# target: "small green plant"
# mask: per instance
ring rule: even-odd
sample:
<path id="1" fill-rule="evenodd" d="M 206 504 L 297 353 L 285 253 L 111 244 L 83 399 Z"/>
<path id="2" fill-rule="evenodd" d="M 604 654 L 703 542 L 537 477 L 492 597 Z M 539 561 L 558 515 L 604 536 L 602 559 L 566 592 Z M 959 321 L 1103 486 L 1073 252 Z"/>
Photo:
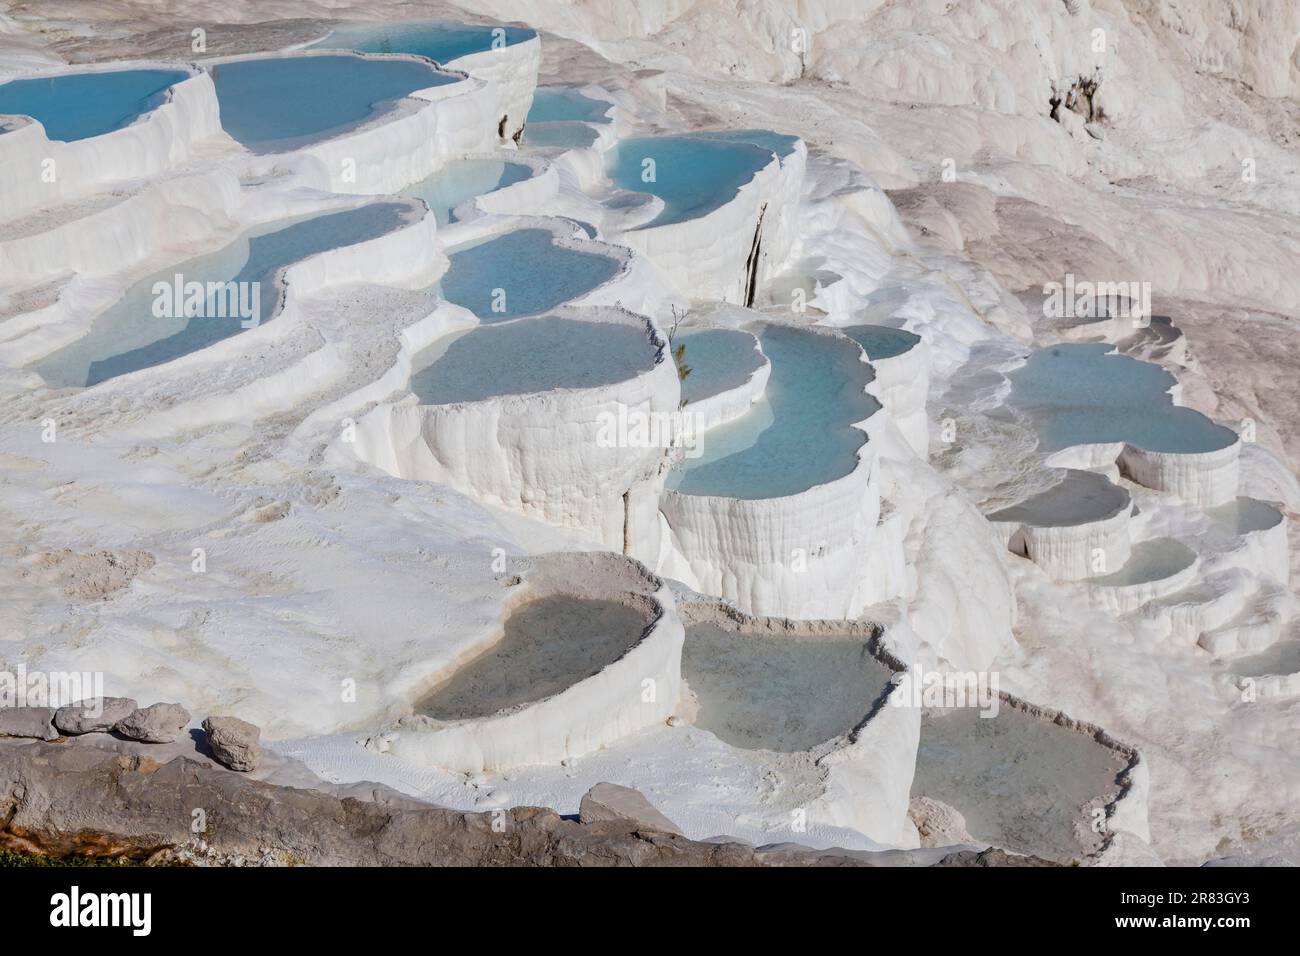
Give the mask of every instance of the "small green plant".
<path id="1" fill-rule="evenodd" d="M 684 357 L 686 348 L 685 343 L 680 343 L 676 347 L 673 353 L 677 368 L 679 381 L 683 381 L 688 377 L 692 370 L 690 366 L 685 363 Z"/>

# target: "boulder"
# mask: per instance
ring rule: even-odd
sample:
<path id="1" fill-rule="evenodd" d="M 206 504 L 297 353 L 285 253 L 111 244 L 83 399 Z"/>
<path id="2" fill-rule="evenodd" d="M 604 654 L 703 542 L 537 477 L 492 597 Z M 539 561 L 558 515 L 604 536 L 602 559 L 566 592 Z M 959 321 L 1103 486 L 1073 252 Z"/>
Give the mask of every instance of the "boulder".
<path id="1" fill-rule="evenodd" d="M 51 741 L 59 736 L 52 724 L 54 709 L 46 707 L 0 707 L 0 737 L 11 737 L 32 738 Z"/>
<path id="2" fill-rule="evenodd" d="M 633 824 L 642 828 L 680 835 L 681 831 L 675 824 L 661 813 L 638 790 L 606 782 L 595 784 L 580 801 L 579 818 L 582 824 L 613 821 Z"/>
<path id="3" fill-rule="evenodd" d="M 912 797 L 909 803 L 908 814 L 917 829 L 922 847 L 940 847 L 975 843 L 979 843 L 968 833 L 964 816 L 952 806 L 925 796 Z"/>
<path id="4" fill-rule="evenodd" d="M 92 699 L 59 708 L 54 717 L 54 725 L 63 734 L 72 736 L 95 732 L 105 733 L 110 731 L 121 721 L 138 708 L 137 701 L 127 698 L 105 697 L 101 699 Z"/>
<path id="5" fill-rule="evenodd" d="M 257 726 L 237 718 L 216 716 L 206 718 L 202 724 L 210 750 L 217 761 L 232 770 L 246 772 L 255 770 L 261 758 L 260 739 L 260 730 Z"/>
<path id="6" fill-rule="evenodd" d="M 137 708 L 117 723 L 114 729 L 120 734 L 131 739 L 149 743 L 171 743 L 179 738 L 190 719 L 190 714 L 178 704 L 170 703 L 157 703 L 145 708 Z"/>

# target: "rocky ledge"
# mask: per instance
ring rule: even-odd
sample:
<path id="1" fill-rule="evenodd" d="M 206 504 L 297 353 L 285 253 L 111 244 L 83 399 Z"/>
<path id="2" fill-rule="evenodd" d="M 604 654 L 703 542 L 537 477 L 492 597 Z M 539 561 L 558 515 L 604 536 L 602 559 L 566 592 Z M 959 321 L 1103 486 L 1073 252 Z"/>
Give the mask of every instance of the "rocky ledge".
<path id="1" fill-rule="evenodd" d="M 1053 864 L 992 849 L 983 852 L 927 850 L 869 853 L 839 850 L 819 851 L 788 844 L 758 847 L 724 839 L 704 842 L 685 838 L 636 791 L 604 783 L 591 790 L 576 821 L 548 809 L 525 806 L 482 814 L 435 808 L 380 787 L 371 787 L 362 797 L 269 783 L 187 756 L 173 756 L 164 763 L 145 752 L 123 752 L 115 743 L 81 739 L 0 741 L 0 849 L 56 857 L 75 854 L 156 864 L 277 865 L 545 866 L 887 866 L 906 865 L 980 866 Z"/>

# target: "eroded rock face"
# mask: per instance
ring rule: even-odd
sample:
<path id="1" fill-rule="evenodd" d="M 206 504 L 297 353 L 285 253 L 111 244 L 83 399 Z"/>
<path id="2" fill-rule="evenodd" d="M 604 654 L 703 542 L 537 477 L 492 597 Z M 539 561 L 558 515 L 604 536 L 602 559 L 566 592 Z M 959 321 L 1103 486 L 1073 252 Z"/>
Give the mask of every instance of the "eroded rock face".
<path id="1" fill-rule="evenodd" d="M 960 812 L 948 804 L 923 796 L 911 798 L 908 810 L 909 817 L 917 828 L 922 847 L 937 847 L 979 842 L 974 840 L 967 830 L 965 818 Z"/>
<path id="2" fill-rule="evenodd" d="M 237 718 L 217 716 L 204 719 L 202 726 L 206 734 L 208 745 L 214 757 L 225 766 L 235 771 L 248 772 L 255 770 L 261 758 L 260 730 L 257 726 Z"/>
<path id="3" fill-rule="evenodd" d="M 680 828 L 656 809 L 638 790 L 606 782 L 595 784 L 584 796 L 580 802 L 579 819 L 582 824 L 617 821 L 668 833 L 681 834 Z"/>
<path id="4" fill-rule="evenodd" d="M 48 740 L 55 739 L 58 735 L 52 724 L 54 713 L 53 708 L 41 707 L 9 707 L 0 709 L 0 737 L 15 737 Z"/>
<path id="5" fill-rule="evenodd" d="M 95 732 L 109 732 L 121 721 L 139 708 L 137 700 L 126 698 L 106 697 L 98 700 L 85 701 L 59 708 L 54 715 L 54 726 L 63 734 L 75 736 Z"/>
<path id="6" fill-rule="evenodd" d="M 190 720 L 190 714 L 178 704 L 170 703 L 157 703 L 145 708 L 136 709 L 116 724 L 115 728 L 117 732 L 131 739 L 149 743 L 169 743 L 177 740 Z"/>

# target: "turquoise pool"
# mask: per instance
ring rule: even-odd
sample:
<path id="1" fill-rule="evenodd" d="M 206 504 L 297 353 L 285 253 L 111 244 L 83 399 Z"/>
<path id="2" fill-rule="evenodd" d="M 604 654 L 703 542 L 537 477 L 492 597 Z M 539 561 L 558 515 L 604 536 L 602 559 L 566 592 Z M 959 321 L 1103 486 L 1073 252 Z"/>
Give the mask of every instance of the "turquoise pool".
<path id="1" fill-rule="evenodd" d="M 423 404 L 434 405 L 476 401 L 503 395 L 529 394 L 563 388 L 589 388 L 624 381 L 654 366 L 656 351 L 646 331 L 629 325 L 582 321 L 549 316 L 496 325 L 484 325 L 444 338 L 417 360 L 418 371 L 412 377 L 411 388 Z"/>
<path id="2" fill-rule="evenodd" d="M 451 251 L 450 264 L 440 283 L 440 291 L 444 298 L 469 310 L 485 322 L 497 322 L 521 316 L 538 314 L 586 293 L 615 276 L 621 267 L 618 261 L 608 256 L 571 249 L 556 243 L 554 235 L 546 229 L 521 229 Z"/>
<path id="3" fill-rule="evenodd" d="M 527 119 L 527 123 L 543 123 L 559 121 L 578 121 L 604 124 L 610 122 L 609 111 L 613 108 L 611 103 L 585 96 L 577 90 L 566 86 L 537 87 Z"/>
<path id="4" fill-rule="evenodd" d="M 220 108 L 221 121 L 226 133 L 256 152 L 277 152 L 297 148 L 358 126 L 384 110 L 384 105 L 419 90 L 456 82 L 457 77 L 435 71 L 429 64 L 412 60 L 327 55 L 262 57 L 219 64 L 212 71 Z"/>
<path id="5" fill-rule="evenodd" d="M 764 325 L 757 335 L 772 367 L 765 395 L 741 418 L 702 434 L 702 454 L 669 473 L 668 487 L 682 494 L 762 499 L 792 495 L 848 475 L 856 468 L 858 450 L 867 442 L 866 434 L 850 425 L 865 420 L 881 407 L 864 389 L 872 379 L 871 367 L 861 362 L 859 347 L 838 337 L 788 326 Z"/>
<path id="6" fill-rule="evenodd" d="M 246 235 L 218 251 L 162 271 L 133 285 L 121 301 L 97 318 L 86 336 L 33 365 L 34 370 L 53 386 L 91 386 L 127 373 L 163 364 L 244 331 L 243 318 L 228 307 L 221 316 L 217 297 L 206 297 L 201 308 L 186 315 L 184 308 L 169 308 L 163 316 L 155 313 L 163 287 L 173 287 L 177 274 L 186 282 L 235 282 L 248 291 L 256 284 L 259 321 L 273 319 L 280 297 L 275 275 L 281 268 L 328 249 L 354 244 L 392 231 L 405 223 L 410 207 L 396 203 L 374 203 L 360 208 L 302 219 L 287 225 L 280 223 Z M 243 301 L 251 302 L 251 290 Z"/>
<path id="7" fill-rule="evenodd" d="M 1225 448 L 1236 440 L 1235 433 L 1190 409 L 1174 405 L 1167 391 L 1177 380 L 1160 367 L 1117 354 L 1106 354 L 1113 347 L 1106 344 L 1066 344 L 1040 349 L 1032 353 L 1025 365 L 1009 374 L 1012 386 L 1008 404 L 1026 413 L 1038 427 L 1041 451 L 1053 452 L 1073 445 L 1122 442 L 1153 452 L 1176 453 L 1200 453 Z"/>
<path id="8" fill-rule="evenodd" d="M 657 217 L 640 228 L 678 223 L 705 215 L 726 204 L 747 183 L 776 156 L 782 160 L 793 151 L 798 141 L 797 137 L 756 130 L 632 138 L 620 141 L 607 158 L 606 172 L 613 183 L 621 189 L 652 194 L 664 201 L 664 208 Z M 652 172 L 653 181 L 645 180 Z"/>
<path id="9" fill-rule="evenodd" d="M 438 225 L 444 225 L 456 221 L 454 209 L 466 201 L 501 189 L 531 177 L 533 170 L 527 165 L 500 160 L 467 159 L 453 161 L 433 175 L 403 191 L 402 195 L 422 199 L 434 214 Z"/>
<path id="10" fill-rule="evenodd" d="M 324 39 L 312 45 L 315 49 L 344 49 L 370 53 L 394 53 L 421 56 L 440 63 L 445 63 L 460 57 L 493 49 L 494 40 L 499 45 L 510 46 L 535 38 L 535 31 L 525 28 L 502 26 L 497 27 L 472 25 L 443 21 L 413 21 L 393 23 L 351 23 L 339 25 Z"/>
<path id="11" fill-rule="evenodd" d="M 845 334 L 860 344 L 870 360 L 882 360 L 898 356 L 908 351 L 921 341 L 920 337 L 908 331 L 880 325 L 859 325 L 841 329 Z"/>
<path id="12" fill-rule="evenodd" d="M 763 363 L 763 356 L 757 348 L 754 336 L 747 332 L 731 329 L 694 329 L 679 331 L 672 340 L 673 350 L 684 344 L 683 362 L 691 369 L 690 373 L 681 383 L 681 397 L 688 402 L 695 401 L 741 386 Z"/>
<path id="13" fill-rule="evenodd" d="M 70 74 L 39 78 L 13 80 L 0 86 L 0 113 L 31 116 L 42 124 L 49 139 L 68 142 L 98 136 L 130 124 L 134 119 L 164 103 L 167 89 L 190 76 L 187 72 L 179 70 L 144 69 Z"/>

